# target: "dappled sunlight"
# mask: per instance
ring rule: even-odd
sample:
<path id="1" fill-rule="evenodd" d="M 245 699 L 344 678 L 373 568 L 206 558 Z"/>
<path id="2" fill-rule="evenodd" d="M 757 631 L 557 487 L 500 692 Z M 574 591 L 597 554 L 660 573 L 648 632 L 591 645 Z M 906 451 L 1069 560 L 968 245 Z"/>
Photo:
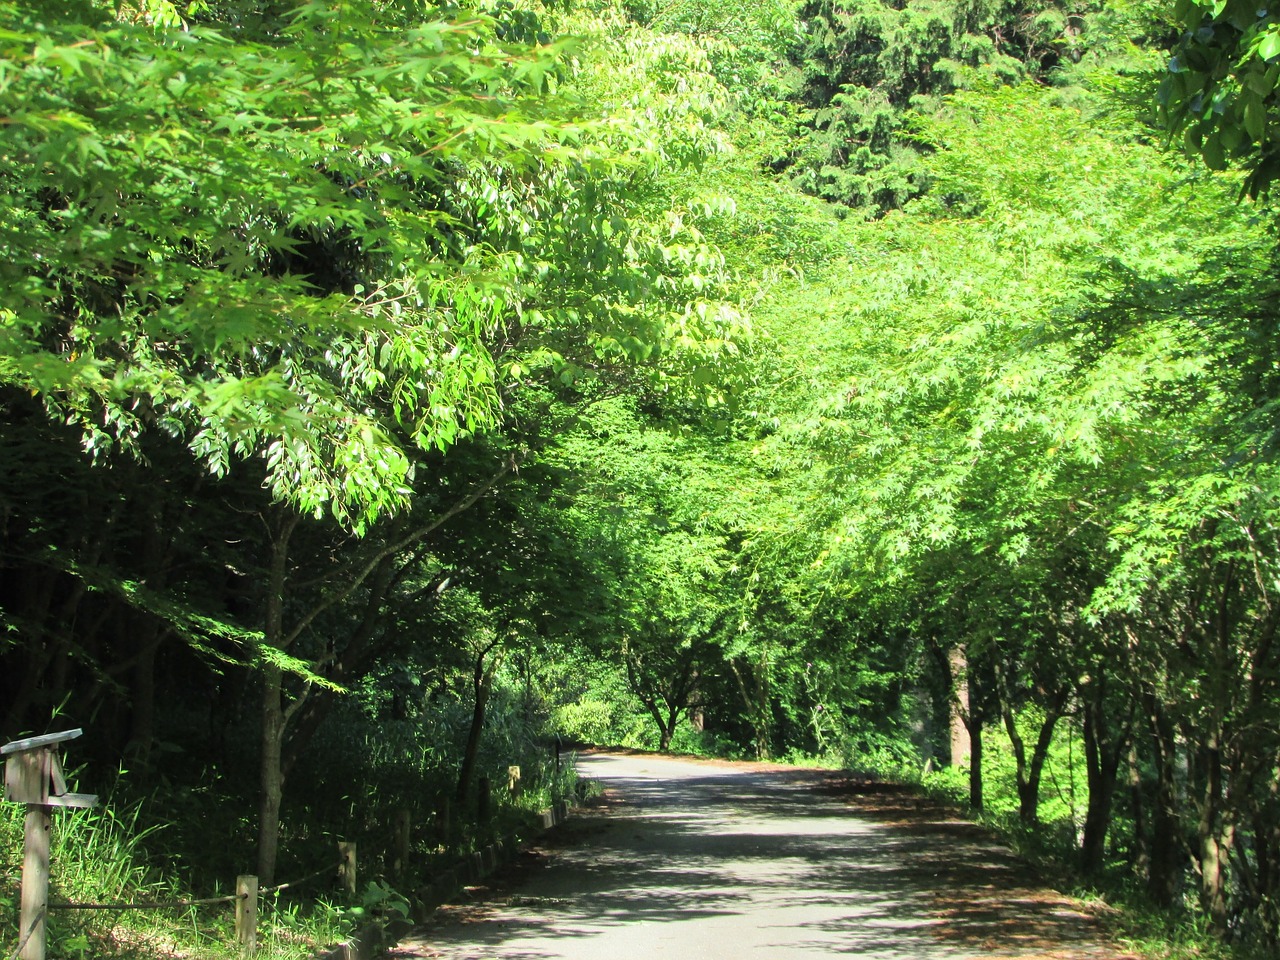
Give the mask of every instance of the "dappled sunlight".
<path id="1" fill-rule="evenodd" d="M 895 960 L 899 958 L 1049 957 L 1054 949 L 1072 956 L 1115 960 L 1122 956 L 1101 942 L 1092 920 L 1063 897 L 1034 884 L 1024 865 L 974 826 L 905 796 L 886 798 L 813 771 L 774 772 L 746 764 L 731 772 L 687 761 L 599 756 L 585 759 L 583 770 L 606 786 L 598 808 L 583 811 L 491 887 L 475 889 L 472 903 L 443 908 L 436 919 L 400 946 L 398 956 L 444 958 L 728 957 L 746 953 L 779 958 L 836 954 Z"/>

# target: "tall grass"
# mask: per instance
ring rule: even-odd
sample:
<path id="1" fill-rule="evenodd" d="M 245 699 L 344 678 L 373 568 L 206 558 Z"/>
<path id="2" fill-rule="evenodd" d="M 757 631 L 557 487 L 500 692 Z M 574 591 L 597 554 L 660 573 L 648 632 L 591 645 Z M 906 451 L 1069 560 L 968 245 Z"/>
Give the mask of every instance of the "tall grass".
<path id="1" fill-rule="evenodd" d="M 50 845 L 50 903 L 97 904 L 176 902 L 194 899 L 192 892 L 161 872 L 147 847 L 162 845 L 166 825 L 145 822 L 145 802 L 136 800 L 116 805 L 109 800 L 93 810 L 54 811 Z M 209 906 L 138 910 L 119 909 L 105 910 L 51 909 L 48 915 L 48 954 L 51 958 L 145 960 L 178 955 L 219 960 L 240 956 L 234 941 L 233 903 Z M 301 960 L 312 957 L 318 947 L 343 939 L 350 927 L 336 910 L 311 908 L 266 897 L 260 917 L 259 957 L 265 960 Z M 0 803 L 0 956 L 7 957 L 19 940 L 18 910 L 24 837 L 25 806 Z M 214 890 L 201 893 L 201 898 L 227 892 Z"/>
<path id="2" fill-rule="evenodd" d="M 271 960 L 311 957 L 318 947 L 344 939 L 357 925 L 404 902 L 396 892 L 420 889 L 469 852 L 498 837 L 529 836 L 539 827 L 538 812 L 574 791 L 575 774 L 569 753 L 557 768 L 547 705 L 513 677 L 500 676 L 491 700 L 479 767 L 492 785 L 490 820 L 478 822 L 474 803 L 460 811 L 454 799 L 460 756 L 470 719 L 469 705 L 449 696 L 425 696 L 398 712 L 377 691 L 340 702 L 292 773 L 285 798 L 277 879 L 295 880 L 327 869 L 331 871 L 277 896 L 265 896 L 260 907 L 259 956 Z M 231 894 L 236 874 L 250 872 L 255 853 L 252 757 L 226 753 L 213 763 L 202 755 L 176 751 L 163 768 L 120 776 L 96 810 L 54 812 L 51 900 L 80 903 L 175 902 Z M 129 960 L 175 955 L 212 960 L 235 956 L 233 903 L 157 910 L 55 911 L 50 914 L 50 958 L 102 957 Z M 24 811 L 19 805 L 0 804 L 0 960 L 5 960 L 17 942 Z M 353 904 L 335 893 L 336 840 L 358 841 L 361 894 Z M 393 839 L 399 811 L 411 813 L 412 835 L 408 869 L 397 869 Z M 521 767 L 520 790 L 506 790 L 508 768 Z M 452 803 L 449 818 L 439 816 Z"/>

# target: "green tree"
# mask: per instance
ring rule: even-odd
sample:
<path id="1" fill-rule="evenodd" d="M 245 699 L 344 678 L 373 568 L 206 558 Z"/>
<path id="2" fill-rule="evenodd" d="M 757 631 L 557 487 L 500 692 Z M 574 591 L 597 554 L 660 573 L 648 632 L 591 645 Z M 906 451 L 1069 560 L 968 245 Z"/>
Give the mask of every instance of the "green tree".
<path id="1" fill-rule="evenodd" d="M 4 5 L 7 69 L 0 93 L 13 120 L 6 128 L 4 229 L 13 240 L 3 312 L 3 383 L 10 397 L 34 391 L 50 415 L 75 422 L 103 464 L 119 450 L 137 456 L 153 433 L 179 441 L 209 471 L 263 479 L 271 501 L 258 509 L 264 524 L 252 631 L 234 627 L 261 668 L 261 876 L 273 874 L 289 727 L 316 687 L 335 682 L 313 628 L 350 600 L 363 600 L 372 625 L 404 565 L 402 555 L 509 475 L 524 454 L 510 450 L 466 491 L 454 486 L 426 516 L 396 520 L 424 488 L 450 481 L 437 454 L 508 420 L 515 396 L 532 384 L 640 383 L 674 397 L 719 399 L 744 324 L 724 292 L 724 263 L 693 226 L 708 207 L 667 192 L 666 172 L 717 147 L 703 121 L 715 104 L 659 92 L 661 78 L 696 61 L 647 59 L 604 45 L 570 77 L 567 42 L 539 42 L 529 10 L 302 3 L 285 13 L 251 3 L 205 6 L 185 29 L 160 5 L 120 21 L 113 6 L 85 3 L 70 16 Z M 652 83 L 659 114 L 634 108 L 612 85 L 618 56 L 633 56 L 632 84 Z M 303 601 L 294 584 L 306 567 L 328 588 Z M 374 535 L 353 551 L 344 530 Z"/>
<path id="2" fill-rule="evenodd" d="M 1042 79 L 1078 59 L 1086 47 L 1084 26 L 1097 7 L 1096 3 L 947 1 L 899 4 L 880 0 L 820 0 L 799 6 L 806 39 L 796 58 L 804 77 L 796 96 L 805 109 L 799 138 L 776 166 L 787 168 L 804 191 L 875 214 L 898 208 L 927 187 L 927 174 L 919 159 L 930 144 L 916 135 L 912 116 L 933 113 L 944 95 L 983 81 L 1015 84 L 1027 79 Z"/>
<path id="3" fill-rule="evenodd" d="M 827 589 L 853 603 L 888 593 L 902 599 L 877 606 L 892 618 L 880 628 L 924 631 L 943 648 L 965 644 L 971 697 L 1017 714 L 1016 688 L 1035 682 L 1046 691 L 1036 706 L 1048 717 L 1065 684 L 1082 707 L 1090 793 L 1082 855 L 1087 868 L 1099 869 L 1138 704 L 1170 675 L 1167 665 L 1143 675 L 1121 666 L 1134 650 L 1173 651 L 1156 584 L 1198 568 L 1184 564 L 1222 517 L 1263 509 L 1269 468 L 1255 429 L 1257 409 L 1271 409 L 1271 380 L 1260 372 L 1270 348 L 1252 329 L 1269 311 L 1248 306 L 1269 285 L 1270 242 L 1211 180 L 1195 181 L 1142 141 L 1139 127 L 1117 114 L 1088 117 L 1054 105 L 1054 92 L 1011 89 L 956 94 L 919 132 L 933 144 L 930 197 L 879 224 L 860 227 L 837 277 L 852 269 L 857 285 L 832 295 L 826 316 L 827 395 L 767 442 L 784 450 L 800 443 L 829 466 L 831 502 L 814 507 L 828 531 L 814 568 Z M 1242 614 L 1250 607 L 1223 566 L 1212 577 L 1215 597 L 1234 596 L 1244 619 L 1228 628 L 1244 662 L 1271 655 L 1265 617 Z M 1222 799 L 1207 804 L 1201 863 L 1213 877 L 1235 821 Z M 1241 675 L 1206 653 L 1195 660 L 1206 691 L 1219 681 L 1242 690 Z M 1255 769 L 1237 757 L 1204 773 L 1205 796 L 1226 798 L 1228 771 Z M 1232 910 L 1211 882 L 1204 908 L 1221 922 Z M 1033 754 L 1025 759 L 1023 808 L 1030 816 Z M 1209 697 L 1222 717 L 1236 709 L 1225 694 Z M 1170 191 L 1186 198 L 1171 208 Z"/>
<path id="4" fill-rule="evenodd" d="M 1218 2 L 1178 1 L 1173 14 L 1183 32 L 1175 45 L 1157 99 L 1164 124 L 1190 154 L 1200 157 L 1210 169 L 1223 170 L 1231 160 L 1240 160 L 1247 174 L 1243 190 L 1253 197 L 1265 193 L 1280 171 L 1280 137 L 1276 131 L 1277 85 L 1280 80 L 1280 20 L 1266 7 L 1233 0 Z"/>

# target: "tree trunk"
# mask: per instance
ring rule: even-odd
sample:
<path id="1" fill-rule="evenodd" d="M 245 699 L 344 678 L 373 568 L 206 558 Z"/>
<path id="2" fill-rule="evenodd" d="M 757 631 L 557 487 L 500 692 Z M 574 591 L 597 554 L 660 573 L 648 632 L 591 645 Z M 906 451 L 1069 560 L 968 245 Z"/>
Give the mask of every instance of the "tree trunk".
<path id="1" fill-rule="evenodd" d="M 948 651 L 946 660 L 949 670 L 950 695 L 949 700 L 950 750 L 950 766 L 959 768 L 970 756 L 972 747 L 968 719 L 971 713 L 968 683 L 968 665 L 965 647 L 959 644 Z"/>
<path id="2" fill-rule="evenodd" d="M 280 824 L 279 820 L 285 776 L 281 760 L 286 720 L 282 669 L 277 664 L 265 663 L 260 668 L 260 792 L 257 875 L 262 886 L 272 886 L 278 851 Z M 278 528 L 271 530 L 268 572 L 264 600 L 264 637 L 266 644 L 283 650 L 285 645 L 283 628 L 284 602 L 288 570 L 289 541 L 298 521 L 297 515 L 278 508 Z"/>
<path id="3" fill-rule="evenodd" d="M 1150 880 L 1152 856 L 1152 838 L 1149 833 L 1148 818 L 1148 804 L 1141 771 L 1139 754 L 1136 742 L 1130 744 L 1128 759 L 1128 782 L 1130 805 L 1133 823 L 1133 847 L 1131 855 L 1132 868 L 1137 875 Z"/>
<path id="4" fill-rule="evenodd" d="M 677 719 L 673 717 L 669 717 L 666 723 L 659 721 L 660 734 L 659 745 L 659 752 L 665 753 L 669 752 L 675 729 L 677 723 Z"/>
<path id="5" fill-rule="evenodd" d="M 986 692 L 973 663 L 967 658 L 967 650 L 960 648 L 959 656 L 952 656 L 951 663 L 953 671 L 960 667 L 964 672 L 955 675 L 956 691 L 955 702 L 969 742 L 969 804 L 974 811 L 981 811 L 984 807 L 983 752 L 983 730 L 986 720 Z"/>
<path id="6" fill-rule="evenodd" d="M 1038 734 L 1029 763 L 1025 783 L 1019 777 L 1020 820 L 1029 825 L 1038 822 L 1038 804 L 1039 790 L 1057 722 L 1061 719 L 1065 711 L 1067 696 L 1065 691 L 1046 707 L 1046 715 Z"/>
<path id="7" fill-rule="evenodd" d="M 971 808 L 980 812 L 984 806 L 984 788 L 982 770 L 983 752 L 982 717 L 971 717 L 970 722 L 966 726 L 970 741 L 969 766 L 969 803 Z"/>
<path id="8" fill-rule="evenodd" d="M 1234 828 L 1226 816 L 1223 779 L 1223 767 L 1218 730 L 1214 730 L 1209 736 L 1202 754 L 1204 784 L 1197 830 L 1201 902 L 1214 930 L 1220 934 L 1226 932 L 1228 924 L 1227 890 L 1228 858 L 1234 839 Z"/>
<path id="9" fill-rule="evenodd" d="M 623 654 L 626 666 L 629 687 L 653 719 L 659 732 L 659 751 L 668 752 L 681 713 L 690 707 L 690 701 L 698 677 L 696 653 L 690 648 L 677 664 L 673 664 L 667 675 L 654 683 L 645 683 L 641 662 L 624 641 Z"/>
<path id="10" fill-rule="evenodd" d="M 1008 686 L 1002 679 L 1001 702 L 1000 708 L 1004 726 L 1014 754 L 1016 786 L 1019 798 L 1019 815 L 1023 823 L 1034 822 L 1038 798 L 1038 785 L 1034 795 L 1030 789 L 1028 766 L 1025 744 L 1017 725 L 1014 708 L 1009 698 Z"/>
<path id="11" fill-rule="evenodd" d="M 262 886 L 273 886 L 279 841 L 280 817 L 284 780 L 282 761 L 282 747 L 285 724 L 282 706 L 283 679 L 280 667 L 269 664 L 261 668 L 260 792 L 257 876 Z"/>
<path id="12" fill-rule="evenodd" d="M 1151 805 L 1151 823 L 1149 848 L 1148 891 L 1158 905 L 1167 907 L 1174 905 L 1181 873 L 1181 827 L 1178 816 L 1175 778 L 1176 744 L 1173 727 L 1162 707 L 1152 696 L 1147 701 L 1152 759 L 1157 774 Z"/>
<path id="13" fill-rule="evenodd" d="M 1016 783 L 1019 799 L 1019 818 L 1024 825 L 1032 825 L 1038 821 L 1038 801 L 1040 784 L 1056 724 L 1065 711 L 1067 692 L 1065 688 L 1052 694 L 1045 705 L 1045 714 L 1029 759 L 1027 755 L 1026 746 L 1017 724 L 1012 685 L 1005 671 L 997 667 L 996 675 L 999 686 L 1001 716 L 1014 753 Z"/>
<path id="14" fill-rule="evenodd" d="M 1273 760 L 1269 773 L 1269 785 L 1265 797 L 1252 811 L 1252 843 L 1255 855 L 1254 885 L 1252 902 L 1264 927 L 1274 940 L 1280 931 L 1280 862 L 1280 820 L 1277 802 L 1280 797 L 1280 765 Z"/>
<path id="15" fill-rule="evenodd" d="M 1109 739 L 1104 713 L 1102 680 L 1094 680 L 1082 691 L 1084 702 L 1082 730 L 1086 755 L 1088 796 L 1082 843 L 1082 868 L 1086 874 L 1096 874 L 1102 871 L 1105 860 L 1105 843 L 1110 824 L 1121 759 L 1125 755 L 1128 741 L 1127 731 L 1118 731 Z"/>
<path id="16" fill-rule="evenodd" d="M 1200 853 L 1202 903 L 1215 932 L 1221 935 L 1228 931 L 1227 878 L 1228 870 L 1228 857 L 1234 841 L 1234 828 L 1224 824 L 1220 829 L 1204 831 L 1201 836 Z"/>
<path id="17" fill-rule="evenodd" d="M 473 688 L 474 700 L 472 717 L 455 792 L 455 797 L 459 810 L 463 810 L 471 794 L 485 722 L 486 710 L 499 658 L 495 657 L 491 663 L 486 664 L 487 657 L 495 649 L 496 643 L 486 647 L 477 654 L 473 670 Z"/>
<path id="18" fill-rule="evenodd" d="M 678 712 L 674 716 L 669 712 L 665 716 L 657 700 L 645 700 L 641 698 L 654 721 L 659 733 L 658 752 L 668 752 L 678 720 Z"/>

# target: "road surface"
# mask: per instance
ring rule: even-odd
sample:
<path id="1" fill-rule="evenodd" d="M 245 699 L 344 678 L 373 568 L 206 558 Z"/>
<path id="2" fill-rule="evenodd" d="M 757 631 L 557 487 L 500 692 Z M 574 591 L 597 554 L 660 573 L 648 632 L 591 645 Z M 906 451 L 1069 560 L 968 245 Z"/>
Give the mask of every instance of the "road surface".
<path id="1" fill-rule="evenodd" d="M 523 864 L 460 906 L 446 907 L 393 951 L 393 957 L 441 960 L 768 960 L 844 956 L 884 960 L 962 960 L 990 956 L 1043 960 L 1119 960 L 1127 955 L 1104 943 L 1095 922 L 1072 901 L 1039 885 L 1008 851 L 942 807 L 891 787 L 862 784 L 826 772 L 643 756 L 595 754 L 579 758 L 579 774 L 605 785 L 604 803 L 580 811 Z"/>

